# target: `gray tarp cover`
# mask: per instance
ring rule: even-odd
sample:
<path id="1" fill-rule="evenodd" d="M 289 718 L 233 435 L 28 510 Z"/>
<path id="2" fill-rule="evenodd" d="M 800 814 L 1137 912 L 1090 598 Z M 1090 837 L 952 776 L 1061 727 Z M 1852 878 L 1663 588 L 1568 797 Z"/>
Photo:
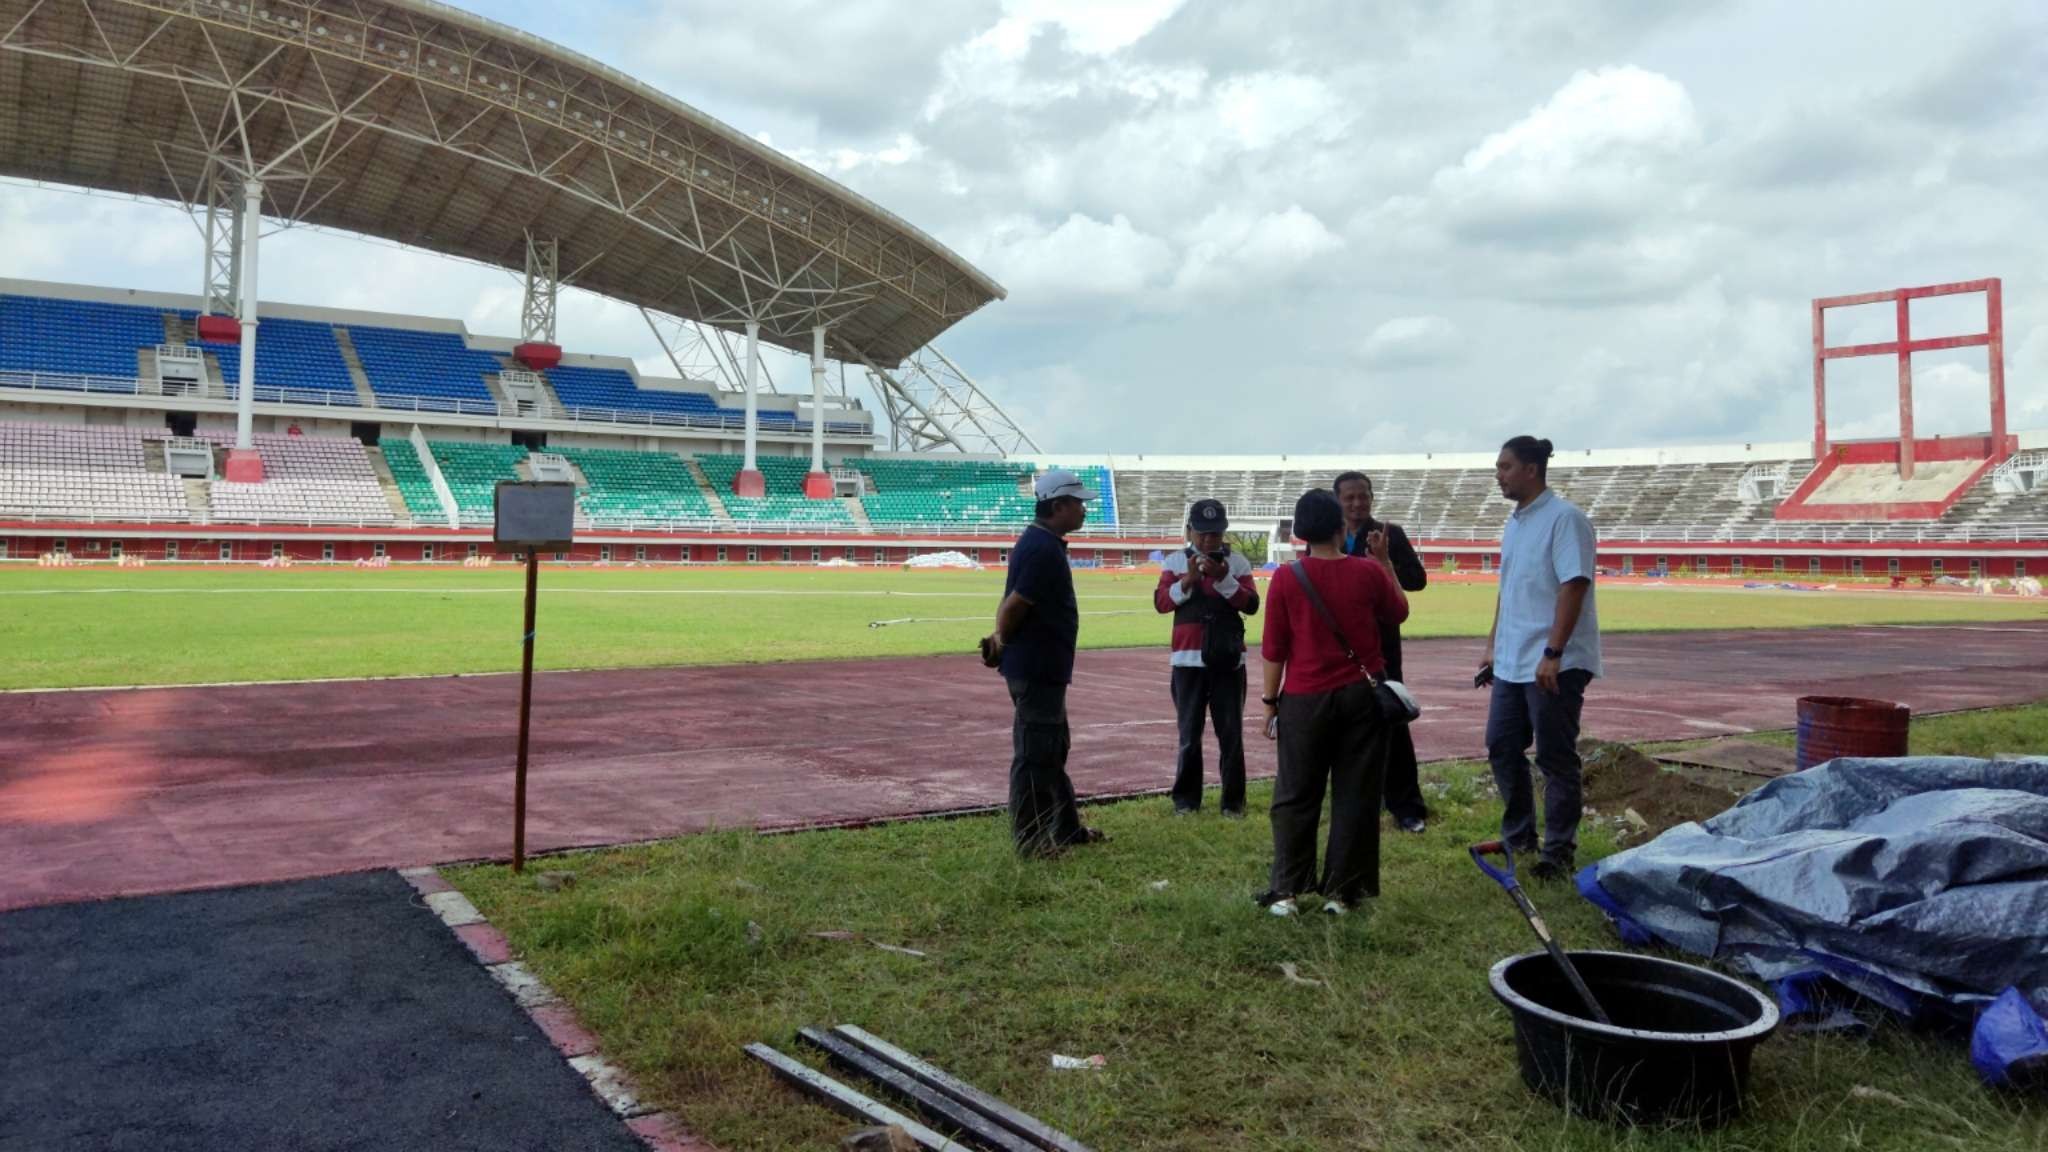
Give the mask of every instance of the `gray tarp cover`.
<path id="1" fill-rule="evenodd" d="M 1606 859 L 1580 873 L 1579 890 L 1616 917 L 1625 934 L 1640 940 L 1640 929 L 1692 953 L 1723 959 L 1767 981 L 1819 971 L 1898 1009 L 1914 1009 L 1902 988 L 1973 1010 L 2013 986 L 2048 1013 L 2048 757 L 2001 760 L 1925 757 L 1894 759 L 1840 759 L 1770 782 L 1710 821 L 1674 827 L 1651 842 Z"/>

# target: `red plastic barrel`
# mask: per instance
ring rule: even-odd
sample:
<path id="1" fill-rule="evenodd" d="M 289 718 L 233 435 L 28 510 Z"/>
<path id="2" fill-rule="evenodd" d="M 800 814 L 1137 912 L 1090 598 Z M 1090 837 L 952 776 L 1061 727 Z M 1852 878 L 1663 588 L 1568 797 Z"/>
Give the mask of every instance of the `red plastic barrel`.
<path id="1" fill-rule="evenodd" d="M 1803 770 L 1838 757 L 1901 757 L 1907 754 L 1911 709 L 1896 702 L 1846 697 L 1810 696 L 1797 700 L 1797 729 L 1796 760 L 1798 769 Z"/>

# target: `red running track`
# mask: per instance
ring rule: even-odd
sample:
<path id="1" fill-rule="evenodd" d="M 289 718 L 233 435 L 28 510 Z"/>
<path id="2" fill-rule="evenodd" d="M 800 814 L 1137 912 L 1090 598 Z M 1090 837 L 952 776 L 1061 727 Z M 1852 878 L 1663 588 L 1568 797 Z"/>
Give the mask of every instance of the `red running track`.
<path id="1" fill-rule="evenodd" d="M 517 679 L 511 676 L 0 694 L 0 909 L 80 899 L 304 877 L 360 869 L 508 855 Z M 1010 707 L 998 679 L 969 657 L 547 673 L 538 675 L 528 845 L 535 850 L 636 841 L 722 826 L 788 827 L 1000 805 L 1005 799 Z M 1799 694 L 1875 695 L 1934 712 L 2048 698 L 2048 625 L 1999 625 L 1624 635 L 1607 638 L 1607 678 L 1593 685 L 1584 719 L 1587 734 L 1626 740 L 1692 737 L 1791 725 Z M 1084 795 L 1162 789 L 1170 782 L 1175 736 L 1163 650 L 1083 652 L 1071 697 L 1073 778 Z M 1469 688 L 1478 643 L 1450 639 L 1408 645 L 1409 678 L 1428 710 L 1416 733 L 1425 760 L 1480 756 L 1486 696 Z M 1272 772 L 1271 745 L 1248 740 L 1253 774 Z"/>

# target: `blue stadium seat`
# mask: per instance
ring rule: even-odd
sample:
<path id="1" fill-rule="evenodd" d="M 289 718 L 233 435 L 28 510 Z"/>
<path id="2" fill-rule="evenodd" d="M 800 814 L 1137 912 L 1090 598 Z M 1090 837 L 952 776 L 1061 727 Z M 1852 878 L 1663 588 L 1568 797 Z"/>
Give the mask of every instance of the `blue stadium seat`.
<path id="1" fill-rule="evenodd" d="M 546 371 L 546 376 L 563 406 L 572 409 L 589 409 L 674 416 L 741 426 L 744 418 L 743 412 L 722 408 L 708 392 L 673 392 L 639 388 L 629 373 L 617 369 L 558 366 Z"/>
<path id="2" fill-rule="evenodd" d="M 256 344 L 256 382 L 259 389 L 273 388 L 326 394 L 319 401 L 340 405 L 359 405 L 355 386 L 329 324 L 276 317 L 259 319 Z M 213 354 L 223 380 L 230 388 L 240 385 L 240 344 L 204 342 L 194 339 L 187 343 Z M 180 312 L 189 322 L 197 313 Z"/>
<path id="3" fill-rule="evenodd" d="M 348 333 L 373 391 L 380 397 L 412 402 L 394 405 L 453 411 L 457 409 L 494 414 L 497 406 L 482 377 L 487 373 L 498 373 L 503 367 L 495 355 L 469 349 L 463 337 L 457 334 L 350 325 Z"/>
<path id="4" fill-rule="evenodd" d="M 137 350 L 164 343 L 163 309 L 140 306 L 0 295 L 0 371 L 60 373 L 134 379 L 138 373 Z"/>

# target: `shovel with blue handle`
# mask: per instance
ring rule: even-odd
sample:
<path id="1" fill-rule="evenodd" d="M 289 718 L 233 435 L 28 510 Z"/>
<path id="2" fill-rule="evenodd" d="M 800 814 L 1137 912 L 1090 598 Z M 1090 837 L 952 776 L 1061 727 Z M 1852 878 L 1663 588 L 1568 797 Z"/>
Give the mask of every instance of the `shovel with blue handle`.
<path id="1" fill-rule="evenodd" d="M 1481 871 L 1501 886 L 1508 894 L 1596 1021 L 1611 1026 L 1613 1022 L 1602 1008 L 1565 952 L 1555 940 L 1537 910 L 1517 879 L 1512 848 L 1502 841 L 1496 840 L 1473 845 L 1469 849 L 1470 855 Z M 1485 859 L 1490 855 L 1500 855 L 1506 862 L 1505 870 L 1494 866 Z"/>

